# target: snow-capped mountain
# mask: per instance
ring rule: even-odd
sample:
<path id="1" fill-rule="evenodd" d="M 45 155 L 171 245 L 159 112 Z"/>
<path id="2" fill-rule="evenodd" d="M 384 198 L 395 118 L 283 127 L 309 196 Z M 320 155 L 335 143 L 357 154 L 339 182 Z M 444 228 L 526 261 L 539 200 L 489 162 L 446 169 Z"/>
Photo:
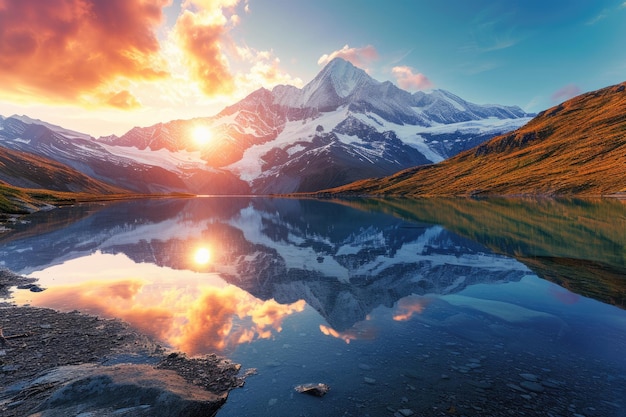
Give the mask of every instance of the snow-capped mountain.
<path id="1" fill-rule="evenodd" d="M 0 146 L 45 156 L 68 165 L 88 175 L 113 185 L 141 192 L 184 191 L 201 194 L 259 194 L 313 191 L 343 185 L 356 180 L 390 175 L 406 168 L 440 161 L 479 144 L 496 135 L 510 131 L 526 123 L 531 118 L 518 107 L 472 104 L 444 90 L 410 93 L 397 87 L 389 81 L 379 82 L 348 62 L 338 58 L 332 61 L 310 82 L 301 89 L 281 84 L 270 91 L 262 88 L 212 117 L 170 121 L 147 127 L 136 127 L 120 137 L 114 135 L 95 139 L 87 135 L 21 116 L 0 119 Z M 193 131 L 200 126 L 212 131 L 213 141 L 201 146 L 193 142 Z"/>
<path id="2" fill-rule="evenodd" d="M 248 184 L 252 192 L 258 194 L 317 190 L 365 178 L 387 175 L 408 167 L 440 161 L 478 144 L 498 134 L 510 131 L 526 123 L 531 118 L 518 107 L 472 104 L 444 90 L 411 94 L 388 82 L 377 82 L 364 71 L 338 58 L 330 62 L 314 79 L 301 89 L 292 86 L 280 85 L 271 90 L 261 89 L 213 117 L 166 123 L 144 128 L 136 128 L 121 137 L 101 138 L 101 143 L 154 150 L 166 149 L 172 152 L 194 149 L 188 137 L 194 126 L 204 125 L 214 133 L 215 141 L 201 150 L 201 156 L 209 165 L 227 170 Z"/>

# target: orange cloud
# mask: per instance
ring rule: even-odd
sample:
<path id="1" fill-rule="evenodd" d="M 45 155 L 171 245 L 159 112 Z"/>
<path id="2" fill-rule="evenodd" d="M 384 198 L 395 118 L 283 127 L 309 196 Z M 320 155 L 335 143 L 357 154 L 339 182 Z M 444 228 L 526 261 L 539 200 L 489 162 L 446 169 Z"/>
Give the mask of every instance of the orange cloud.
<path id="1" fill-rule="evenodd" d="M 105 102 L 111 106 L 122 109 L 132 109 L 141 107 L 140 103 L 133 94 L 126 90 L 124 90 L 119 92 L 111 94 Z"/>
<path id="2" fill-rule="evenodd" d="M 333 59 L 337 57 L 342 58 L 350 62 L 354 65 L 362 69 L 366 69 L 372 62 L 378 59 L 378 52 L 371 44 L 361 48 L 350 48 L 349 45 L 345 45 L 342 49 L 334 51 L 331 53 L 322 55 L 318 60 L 318 65 L 324 65 L 328 63 Z"/>
<path id="3" fill-rule="evenodd" d="M 282 322 L 285 317 L 294 313 L 295 312 L 302 312 L 304 309 L 306 304 L 304 300 L 300 300 L 294 303 L 286 305 L 280 304 L 271 298 L 261 304 L 256 303 L 253 308 L 248 309 L 245 314 L 250 317 L 257 327 L 259 334 L 266 332 L 270 327 L 278 332 L 282 331 Z"/>
<path id="4" fill-rule="evenodd" d="M 392 73 L 396 78 L 399 87 L 405 90 L 412 91 L 428 89 L 433 87 L 432 82 L 424 75 L 420 73 L 414 73 L 412 68 L 407 66 L 397 66 L 392 68 Z"/>
<path id="5" fill-rule="evenodd" d="M 230 8 L 234 7 L 238 4 L 240 0 L 185 0 L 183 4 L 183 8 L 188 8 L 194 6 L 201 9 L 210 10 L 221 8 Z"/>
<path id="6" fill-rule="evenodd" d="M 202 2 L 192 1 L 197 6 L 207 7 L 196 12 L 185 9 L 178 19 L 174 28 L 174 38 L 183 53 L 183 59 L 191 77 L 200 87 L 203 93 L 208 96 L 228 95 L 234 91 L 235 83 L 224 50 L 225 44 L 230 43 L 226 35 L 228 30 L 226 26 L 228 21 L 222 13 L 219 2 L 206 1 Z"/>
<path id="7" fill-rule="evenodd" d="M 192 354 L 203 352 L 223 351 L 229 343 L 229 336 L 233 328 L 233 319 L 237 312 L 237 306 L 236 297 L 240 295 L 234 287 L 223 289 L 213 288 L 206 290 L 202 297 L 184 314 L 186 322 L 181 329 L 181 334 L 177 339 L 177 344 L 183 351 Z"/>
<path id="8" fill-rule="evenodd" d="M 175 339 L 178 346 L 187 353 L 194 354 L 222 351 L 238 344 L 250 342 L 256 339 L 268 339 L 276 332 L 282 331 L 282 322 L 284 318 L 294 313 L 303 311 L 306 303 L 302 300 L 292 304 L 282 305 L 273 300 L 261 301 L 235 286 L 228 286 L 224 288 L 205 288 L 204 295 L 183 314 L 187 322 L 181 326 L 179 336 Z"/>
<path id="9" fill-rule="evenodd" d="M 182 12 L 178 18 L 170 36 L 168 45 L 175 51 L 171 57 L 173 62 L 182 64 L 181 71 L 187 75 L 187 81 L 191 81 L 197 87 L 194 93 L 209 97 L 243 97 L 259 87 L 271 88 L 278 84 L 289 84 L 299 86 L 303 84 L 299 78 L 294 78 L 280 68 L 280 60 L 274 56 L 273 51 L 259 51 L 247 46 L 237 45 L 230 36 L 230 30 L 240 24 L 241 17 L 237 12 L 238 5 L 243 4 L 243 13 L 249 13 L 248 1 L 238 0 L 186 0 L 182 5 Z"/>
<path id="10" fill-rule="evenodd" d="M 109 0 L 105 1 L 89 0 L 22 0 L 18 1 L 0 0 L 0 77 L 3 81 L 0 86 L 0 92 L 13 99 L 32 102 L 33 97 L 50 101 L 130 108 L 138 105 L 137 100 L 120 86 L 123 82 L 155 80 L 166 77 L 165 64 L 160 55 L 160 46 L 154 31 L 161 23 L 163 18 L 162 9 L 171 0 Z"/>
<path id="11" fill-rule="evenodd" d="M 121 298 L 125 300 L 130 300 L 134 298 L 140 291 L 144 284 L 142 281 L 129 279 L 129 280 L 116 281 L 102 287 L 101 291 L 103 298 L 108 297 L 117 298 L 115 297 Z"/>

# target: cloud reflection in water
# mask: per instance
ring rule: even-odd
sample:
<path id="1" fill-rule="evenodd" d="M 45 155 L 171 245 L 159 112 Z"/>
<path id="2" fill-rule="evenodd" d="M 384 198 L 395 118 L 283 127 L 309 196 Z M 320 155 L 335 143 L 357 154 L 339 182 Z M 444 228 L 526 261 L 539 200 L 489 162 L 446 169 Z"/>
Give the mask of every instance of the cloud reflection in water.
<path id="1" fill-rule="evenodd" d="M 406 321 L 411 319 L 414 314 L 421 314 L 429 303 L 428 299 L 420 296 L 414 295 L 410 295 L 399 300 L 396 306 L 394 315 L 393 316 L 393 320 L 398 321 Z"/>
<path id="2" fill-rule="evenodd" d="M 357 322 L 350 328 L 343 331 L 339 331 L 329 326 L 322 324 L 318 327 L 324 335 L 333 337 L 342 340 L 348 344 L 353 340 L 373 340 L 377 338 L 379 333 L 379 329 L 372 319 L 371 315 L 368 315 L 365 320 Z M 401 299 L 389 310 L 394 321 L 407 321 L 411 319 L 414 314 L 421 314 L 432 300 L 422 296 L 410 295 Z"/>
<path id="3" fill-rule="evenodd" d="M 110 279 L 103 279 L 103 272 L 97 279 L 79 282 L 73 275 L 80 275 L 75 267 L 85 260 L 73 260 L 34 274 L 47 290 L 34 296 L 30 293 L 16 294 L 16 302 L 51 308 L 63 311 L 76 310 L 105 317 L 120 318 L 139 330 L 191 355 L 227 351 L 239 344 L 270 337 L 282 330 L 282 323 L 285 317 L 304 310 L 306 302 L 302 300 L 289 304 L 280 304 L 272 299 L 264 301 L 233 285 L 227 284 L 215 274 L 161 268 L 153 264 L 135 263 L 125 257 L 122 261 L 126 268 L 117 268 L 119 277 L 113 271 Z M 116 262 L 119 267 L 120 255 L 106 255 L 98 252 L 90 256 L 97 263 Z M 65 282 L 59 277 L 67 277 Z"/>

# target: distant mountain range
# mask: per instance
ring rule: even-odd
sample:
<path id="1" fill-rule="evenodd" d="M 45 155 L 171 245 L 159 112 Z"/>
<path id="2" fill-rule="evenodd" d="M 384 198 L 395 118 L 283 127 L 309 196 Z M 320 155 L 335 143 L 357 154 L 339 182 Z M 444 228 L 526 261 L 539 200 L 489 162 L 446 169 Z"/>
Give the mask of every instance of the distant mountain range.
<path id="1" fill-rule="evenodd" d="M 361 181 L 321 193 L 325 195 L 378 195 L 441 196 L 522 195 L 565 196 L 570 195 L 593 196 L 617 196 L 626 197 L 626 82 L 584 94 L 542 112 L 528 124 L 512 132 L 499 136 L 437 164 L 415 167 L 387 177 Z"/>
<path id="2" fill-rule="evenodd" d="M 390 175 L 402 169 L 441 161 L 475 146 L 496 135 L 518 128 L 530 120 L 531 115 L 514 106 L 478 105 L 470 103 L 444 90 L 410 93 L 400 89 L 390 82 L 377 82 L 364 71 L 341 59 L 334 59 L 313 80 L 301 89 L 281 84 L 272 90 L 260 89 L 212 117 L 173 121 L 148 127 L 136 127 L 120 137 L 112 136 L 97 138 L 24 116 L 0 117 L 0 147 L 33 155 L 62 164 L 107 186 L 141 193 L 186 192 L 200 194 L 257 194 L 307 192 L 343 185 L 360 179 Z M 0 165 L 0 179 L 11 185 L 63 190 L 55 176 L 17 177 Z M 200 125 L 211 130 L 214 139 L 204 147 L 197 146 L 191 138 L 193 130 Z M 94 189 L 92 185 L 72 187 L 82 191 Z"/>

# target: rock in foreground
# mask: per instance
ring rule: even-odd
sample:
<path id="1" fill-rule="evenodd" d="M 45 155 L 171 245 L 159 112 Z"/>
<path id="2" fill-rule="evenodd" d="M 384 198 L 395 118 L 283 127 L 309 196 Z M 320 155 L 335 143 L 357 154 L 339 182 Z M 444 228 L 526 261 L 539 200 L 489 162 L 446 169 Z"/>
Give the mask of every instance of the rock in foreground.
<path id="1" fill-rule="evenodd" d="M 226 400 L 227 393 L 215 394 L 195 385 L 190 384 L 174 371 L 156 368 L 146 364 L 125 364 L 110 366 L 104 366 L 96 364 L 83 364 L 56 368 L 42 376 L 8 389 L 7 394 L 14 394 L 13 402 L 7 404 L 8 408 L 20 405 L 20 398 L 26 397 L 31 393 L 48 392 L 48 397 L 27 415 L 34 417 L 60 417 L 83 414 L 95 417 L 115 415 L 125 417 L 213 416 Z"/>
<path id="2" fill-rule="evenodd" d="M 189 358 L 177 353 L 167 355 L 158 344 L 134 330 L 127 324 L 118 320 L 107 320 L 74 312 L 62 313 L 53 310 L 28 307 L 17 307 L 6 304 L 0 307 L 0 326 L 6 338 L 4 346 L 0 346 L 0 414 L 4 417 L 53 417 L 81 415 L 97 417 L 114 415 L 124 417 L 164 416 L 179 417 L 212 416 L 226 400 L 229 390 L 243 385 L 244 378 L 238 376 L 240 366 L 213 354 L 202 358 Z"/>

